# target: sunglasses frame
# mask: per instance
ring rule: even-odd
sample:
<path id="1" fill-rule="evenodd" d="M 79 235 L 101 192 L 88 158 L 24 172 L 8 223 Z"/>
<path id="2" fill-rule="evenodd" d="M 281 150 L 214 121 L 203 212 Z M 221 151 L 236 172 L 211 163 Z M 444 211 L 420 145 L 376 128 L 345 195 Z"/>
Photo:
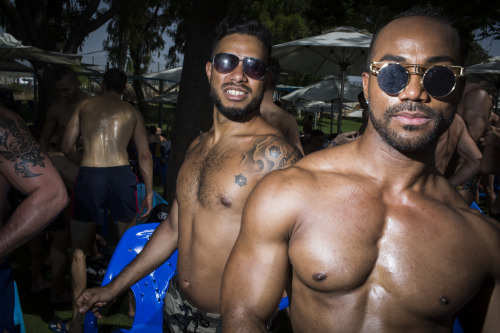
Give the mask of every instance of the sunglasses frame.
<path id="1" fill-rule="evenodd" d="M 240 62 L 244 63 L 243 64 L 243 70 L 246 76 L 250 77 L 252 79 L 256 80 L 260 80 L 264 78 L 267 73 L 269 69 L 268 65 L 262 60 L 258 58 L 252 57 L 245 57 L 239 56 L 235 54 L 226 52 L 221 52 L 216 54 L 215 54 L 212 59 L 212 65 L 217 72 L 223 74 L 227 74 L 232 72 L 238 67 Z M 218 71 L 215 65 L 215 57 L 221 54 L 229 55 L 237 57 L 239 61 L 237 65 L 230 71 L 226 73 L 222 73 Z M 246 72 L 245 61 L 246 59 L 256 60 L 260 62 L 265 65 L 265 70 L 263 75 L 259 78 L 255 78 L 255 79 L 248 75 L 247 70 Z"/>
<path id="2" fill-rule="evenodd" d="M 407 74 L 407 82 L 405 86 L 399 91 L 394 94 L 395 95 L 399 94 L 406 89 L 410 82 L 411 75 L 417 75 L 421 76 L 420 84 L 428 94 L 435 98 L 442 98 L 447 96 L 453 92 L 456 87 L 457 79 L 464 76 L 465 67 L 461 66 L 441 65 L 425 66 L 425 67 L 419 64 L 412 64 L 392 62 L 371 62 L 369 70 L 371 74 L 377 77 L 380 72 L 386 67 L 390 65 L 399 65 L 404 68 Z M 455 79 L 455 83 L 450 91 L 446 94 L 442 96 L 435 96 L 429 93 L 425 88 L 423 84 L 424 77 L 427 73 L 430 70 L 435 67 L 444 67 L 450 70 L 454 75 Z M 413 72 L 409 72 L 408 68 L 410 68 L 413 67 Z"/>

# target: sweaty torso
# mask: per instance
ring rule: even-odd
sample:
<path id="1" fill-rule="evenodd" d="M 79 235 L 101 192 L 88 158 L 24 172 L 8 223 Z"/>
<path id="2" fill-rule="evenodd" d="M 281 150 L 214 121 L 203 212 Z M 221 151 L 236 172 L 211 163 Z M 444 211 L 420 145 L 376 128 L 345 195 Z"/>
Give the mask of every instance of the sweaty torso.
<path id="1" fill-rule="evenodd" d="M 137 121 L 134 108 L 130 104 L 104 96 L 100 96 L 84 101 L 80 113 L 80 129 L 83 141 L 84 148 L 81 165 L 91 167 L 105 167 L 129 165 L 128 156 L 126 148 L 133 134 Z"/>
<path id="2" fill-rule="evenodd" d="M 222 275 L 227 259 L 239 232 L 243 207 L 247 197 L 259 179 L 271 170 L 282 167 L 281 163 L 286 163 L 282 157 L 288 155 L 298 160 L 297 152 L 290 155 L 290 150 L 284 140 L 274 136 L 231 136 L 223 138 L 214 144 L 213 130 L 202 135 L 193 143 L 179 172 L 177 186 L 177 198 L 179 206 L 179 237 L 178 241 L 179 257 L 177 267 L 180 287 L 183 294 L 190 302 L 201 310 L 214 313 L 220 313 L 220 294 Z"/>
<path id="3" fill-rule="evenodd" d="M 298 179 L 294 186 L 297 191 L 289 194 L 297 216 L 289 242 L 289 255 L 293 273 L 291 284 L 291 315 L 294 332 L 450 332 L 453 314 L 469 300 L 484 281 L 488 257 L 483 254 L 486 236 L 493 226 L 487 224 L 469 209 L 444 178 L 432 176 L 425 185 L 396 189 L 357 170 L 356 163 L 331 166 L 330 171 L 312 165 L 301 170 L 294 168 L 287 170 L 287 179 Z"/>

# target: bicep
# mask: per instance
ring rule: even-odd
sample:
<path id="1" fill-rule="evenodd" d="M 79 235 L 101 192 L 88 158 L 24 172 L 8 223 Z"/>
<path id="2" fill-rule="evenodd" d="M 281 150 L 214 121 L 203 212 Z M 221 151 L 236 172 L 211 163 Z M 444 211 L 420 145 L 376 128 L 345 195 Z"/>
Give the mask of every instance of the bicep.
<path id="1" fill-rule="evenodd" d="M 288 238 L 292 219 L 293 209 L 286 212 L 281 208 L 279 196 L 274 195 L 272 189 L 266 189 L 264 184 L 260 189 L 256 189 L 249 198 L 244 210 L 241 229 L 238 238 L 227 263 L 223 281 L 222 304 L 227 309 L 239 309 L 250 316 L 267 321 L 277 308 L 286 284 L 289 263 L 288 258 Z"/>

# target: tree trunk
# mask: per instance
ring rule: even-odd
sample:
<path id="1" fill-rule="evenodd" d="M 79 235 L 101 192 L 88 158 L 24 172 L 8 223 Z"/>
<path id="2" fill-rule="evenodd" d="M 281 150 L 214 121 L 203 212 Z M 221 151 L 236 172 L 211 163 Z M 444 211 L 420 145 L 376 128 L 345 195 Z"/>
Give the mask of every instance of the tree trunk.
<path id="1" fill-rule="evenodd" d="M 214 27 L 226 16 L 229 0 L 206 1 L 202 0 L 194 0 L 188 25 L 182 74 L 181 79 L 178 102 L 175 113 L 175 121 L 172 133 L 172 145 L 163 196 L 167 199 L 167 202 L 172 203 L 175 196 L 177 175 L 190 143 L 202 132 L 209 130 L 212 124 L 213 105 L 210 99 L 208 81 L 205 70 L 205 63 L 209 61 Z"/>

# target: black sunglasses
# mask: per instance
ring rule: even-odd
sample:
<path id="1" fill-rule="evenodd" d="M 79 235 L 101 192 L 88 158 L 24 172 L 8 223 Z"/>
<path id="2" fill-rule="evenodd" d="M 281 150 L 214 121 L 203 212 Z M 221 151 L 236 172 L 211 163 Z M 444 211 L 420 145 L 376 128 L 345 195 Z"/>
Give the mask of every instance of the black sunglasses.
<path id="1" fill-rule="evenodd" d="M 390 95 L 397 95 L 406 89 L 410 81 L 410 75 L 414 74 L 422 76 L 421 83 L 426 92 L 433 97 L 440 98 L 447 96 L 455 89 L 457 78 L 464 76 L 464 67 L 460 66 L 456 66 L 438 65 L 426 68 L 418 64 L 406 64 L 383 62 L 370 62 L 370 73 L 377 77 L 377 82 L 381 90 Z M 413 68 L 413 72 L 409 72 L 407 68 Z"/>
<path id="2" fill-rule="evenodd" d="M 236 69 L 240 61 L 243 63 L 243 70 L 246 75 L 252 79 L 258 80 L 262 79 L 265 75 L 268 69 L 266 64 L 261 60 L 256 58 L 248 57 L 240 58 L 239 56 L 229 53 L 218 53 L 213 57 L 212 64 L 218 73 L 225 74 L 230 73 Z"/>

